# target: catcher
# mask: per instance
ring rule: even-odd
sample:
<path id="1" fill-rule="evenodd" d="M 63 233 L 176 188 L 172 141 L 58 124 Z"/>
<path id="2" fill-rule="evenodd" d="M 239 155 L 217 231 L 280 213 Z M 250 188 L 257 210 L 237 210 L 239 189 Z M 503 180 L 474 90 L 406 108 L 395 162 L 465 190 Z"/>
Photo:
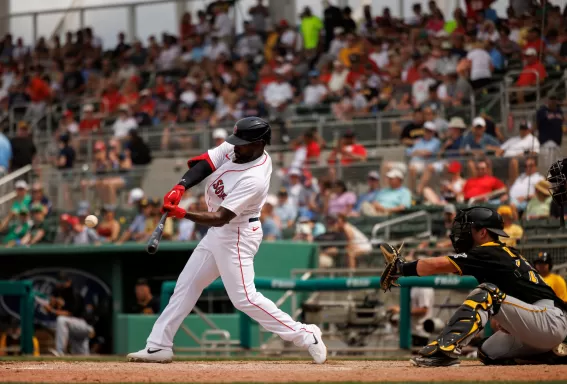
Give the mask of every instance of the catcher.
<path id="1" fill-rule="evenodd" d="M 484 327 L 490 319 L 495 333 L 483 341 L 478 351 L 479 359 L 486 365 L 506 365 L 534 361 L 546 363 L 561 363 L 566 349 L 563 342 L 567 335 L 567 305 L 558 297 L 537 272 L 516 249 L 508 247 L 498 241 L 499 237 L 509 237 L 504 231 L 502 218 L 495 210 L 484 207 L 473 207 L 459 211 L 453 223 L 450 238 L 457 254 L 408 262 L 389 244 L 381 244 L 380 248 L 386 260 L 386 268 L 381 278 L 381 285 L 384 290 L 389 290 L 400 276 L 423 276 L 452 273 L 474 276 L 479 283 L 447 323 L 437 339 L 419 351 L 419 356 L 411 359 L 414 365 L 426 367 L 455 366 L 460 364 L 458 357 L 461 351 Z"/>

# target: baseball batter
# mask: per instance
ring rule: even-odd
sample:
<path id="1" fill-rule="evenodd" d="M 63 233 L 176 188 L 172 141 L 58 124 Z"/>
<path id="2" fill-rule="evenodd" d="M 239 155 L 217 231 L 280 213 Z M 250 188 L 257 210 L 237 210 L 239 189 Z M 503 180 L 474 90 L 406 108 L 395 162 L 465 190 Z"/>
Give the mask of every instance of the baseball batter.
<path id="1" fill-rule="evenodd" d="M 558 297 L 537 272 L 516 249 L 508 247 L 499 241 L 499 237 L 509 237 L 504 231 L 502 217 L 492 209 L 484 207 L 473 207 L 459 211 L 453 223 L 450 239 L 457 254 L 453 255 L 406 262 L 393 247 L 382 243 L 381 249 L 388 263 L 381 279 L 383 289 L 389 289 L 399 276 L 424 276 L 446 273 L 475 276 L 480 285 L 470 292 L 466 300 L 453 315 L 436 340 L 419 351 L 420 356 L 412 359 L 413 365 L 429 367 L 458 365 L 461 351 L 484 327 L 490 319 L 496 332 L 484 341 L 478 351 L 479 358 L 485 365 L 502 365 L 517 364 L 529 361 L 549 363 L 563 363 L 565 351 L 563 342 L 567 336 L 567 305 Z"/>
<path id="2" fill-rule="evenodd" d="M 271 129 L 268 123 L 256 116 L 237 121 L 232 135 L 227 138 L 226 142 L 202 155 L 188 161 L 189 170 L 178 184 L 164 196 L 163 210 L 168 212 L 170 217 L 190 220 L 198 224 L 210 226 L 209 230 L 193 252 L 179 277 L 173 294 L 167 306 L 157 320 L 143 350 L 128 355 L 128 361 L 168 363 L 172 361 L 173 338 L 185 317 L 191 312 L 203 289 L 220 276 L 234 306 L 258 322 L 261 326 L 298 346 L 307 348 L 316 363 L 325 363 L 327 351 L 319 327 L 297 322 L 257 291 L 254 284 L 254 258 L 262 239 L 262 231 L 259 216 L 268 193 L 272 168 L 271 158 L 264 149 L 271 142 Z M 184 191 L 204 181 L 208 212 L 187 212 L 178 206 Z"/>

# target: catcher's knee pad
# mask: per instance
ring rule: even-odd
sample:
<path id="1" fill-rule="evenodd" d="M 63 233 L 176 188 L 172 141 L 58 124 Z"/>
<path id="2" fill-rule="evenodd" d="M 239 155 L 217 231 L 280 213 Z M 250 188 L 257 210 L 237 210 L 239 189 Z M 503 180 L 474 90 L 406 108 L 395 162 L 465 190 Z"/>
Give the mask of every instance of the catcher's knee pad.
<path id="1" fill-rule="evenodd" d="M 506 296 L 498 287 L 490 283 L 482 283 L 470 293 L 465 301 L 457 310 L 450 319 L 438 338 L 420 351 L 420 355 L 428 356 L 440 351 L 450 354 L 460 354 L 460 348 L 467 345 L 470 340 L 483 329 L 484 325 L 478 310 L 485 310 L 490 316 L 498 313 L 501 304 Z"/>

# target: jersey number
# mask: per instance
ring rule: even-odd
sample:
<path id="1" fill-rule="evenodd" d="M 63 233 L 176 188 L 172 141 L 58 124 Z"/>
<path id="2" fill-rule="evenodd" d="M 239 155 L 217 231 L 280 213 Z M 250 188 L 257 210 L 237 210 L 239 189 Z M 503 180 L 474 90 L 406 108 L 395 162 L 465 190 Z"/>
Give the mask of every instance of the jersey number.
<path id="1" fill-rule="evenodd" d="M 214 188 L 215 192 L 215 193 L 220 199 L 224 200 L 227 196 L 227 195 L 224 191 L 224 184 L 222 180 L 219 180 L 213 184 L 212 187 Z"/>
<path id="2" fill-rule="evenodd" d="M 528 273 L 529 275 L 529 279 L 532 283 L 539 284 L 540 280 L 537 273 L 532 270 L 531 269 Z M 518 268 L 521 266 L 521 262 L 518 258 L 518 255 L 516 255 L 507 247 L 502 247 L 512 258 L 516 259 L 515 263 Z M 527 261 L 522 255 L 519 255 L 519 258 L 527 264 L 530 269 L 532 268 Z"/>

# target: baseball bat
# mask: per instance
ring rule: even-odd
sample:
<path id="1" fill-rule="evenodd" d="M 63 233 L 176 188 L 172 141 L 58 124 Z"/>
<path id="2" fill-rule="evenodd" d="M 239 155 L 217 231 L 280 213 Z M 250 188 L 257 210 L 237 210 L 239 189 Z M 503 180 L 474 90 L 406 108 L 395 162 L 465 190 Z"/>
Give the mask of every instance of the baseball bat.
<path id="1" fill-rule="evenodd" d="M 155 254 L 159 246 L 159 243 L 162 237 L 165 222 L 168 216 L 166 211 L 162 216 L 157 226 L 154 230 L 148 242 L 146 247 L 146 251 L 150 254 Z"/>

